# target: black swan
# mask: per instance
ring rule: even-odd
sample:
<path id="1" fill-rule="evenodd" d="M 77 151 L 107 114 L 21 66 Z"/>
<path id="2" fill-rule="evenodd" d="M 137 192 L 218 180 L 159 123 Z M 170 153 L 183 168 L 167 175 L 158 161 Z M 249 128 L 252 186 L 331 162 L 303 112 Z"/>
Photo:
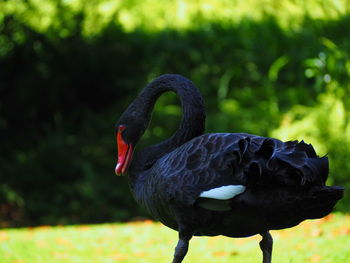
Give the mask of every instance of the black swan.
<path id="1" fill-rule="evenodd" d="M 246 237 L 259 234 L 263 237 L 259 244 L 263 254 L 263 263 L 270 263 L 273 243 L 269 230 L 275 230 L 292 227 L 307 219 L 321 218 L 330 213 L 338 200 L 342 198 L 344 189 L 336 186 L 324 186 L 328 173 L 328 157 L 318 157 L 310 144 L 296 141 L 283 142 L 276 139 L 241 133 L 216 133 L 204 134 L 205 112 L 202 96 L 192 82 L 180 75 L 168 74 L 159 77 L 146 86 L 121 116 L 115 127 L 115 132 L 118 148 L 118 161 L 115 171 L 117 175 L 128 173 L 131 190 L 137 202 L 142 206 L 156 219 L 179 233 L 179 237 L 172 263 L 181 263 L 187 252 L 191 236 L 211 236 L 222 235 L 230 237 Z M 167 90 L 175 92 L 181 100 L 183 115 L 179 129 L 169 139 L 140 151 L 133 157 L 134 148 L 145 131 L 150 120 L 153 107 L 158 97 Z"/>

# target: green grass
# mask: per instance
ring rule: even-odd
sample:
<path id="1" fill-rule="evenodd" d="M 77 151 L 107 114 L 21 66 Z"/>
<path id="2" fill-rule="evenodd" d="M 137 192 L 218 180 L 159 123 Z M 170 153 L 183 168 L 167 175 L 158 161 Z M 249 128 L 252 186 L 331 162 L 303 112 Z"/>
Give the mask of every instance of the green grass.
<path id="1" fill-rule="evenodd" d="M 6 229 L 0 231 L 0 263 L 26 263 L 31 262 L 35 263 L 76 262 L 93 263 L 126 262 L 171 262 L 174 247 L 177 241 L 177 233 L 157 223 L 147 221 L 135 223 L 48 227 L 48 226 L 20 229 Z M 345 263 L 350 262 L 350 215 L 334 214 L 320 220 L 307 221 L 292 229 L 277 231 L 272 231 L 274 241 L 273 262 L 285 262 L 289 263 L 316 262 L 329 263 L 340 262 Z M 261 237 L 256 236 L 251 238 L 237 239 L 232 239 L 224 237 L 195 237 L 191 240 L 189 252 L 183 263 L 229 262 L 252 263 L 261 262 L 261 254 L 258 243 Z"/>

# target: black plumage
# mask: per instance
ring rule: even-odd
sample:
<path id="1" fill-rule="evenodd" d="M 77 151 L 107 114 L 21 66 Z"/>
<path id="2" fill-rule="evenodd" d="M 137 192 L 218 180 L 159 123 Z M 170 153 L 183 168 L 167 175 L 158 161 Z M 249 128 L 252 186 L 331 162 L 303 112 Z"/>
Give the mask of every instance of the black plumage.
<path id="1" fill-rule="evenodd" d="M 118 140 L 118 160 L 117 173 L 128 171 L 131 189 L 136 201 L 144 207 L 155 218 L 167 226 L 179 232 L 179 240 L 175 252 L 173 263 L 180 263 L 186 254 L 190 238 L 194 235 L 244 237 L 261 234 L 263 239 L 260 243 L 263 254 L 263 263 L 271 262 L 272 239 L 268 231 L 274 229 L 281 229 L 294 226 L 306 219 L 320 218 L 331 212 L 335 204 L 343 195 L 343 187 L 325 186 L 328 173 L 328 157 L 317 157 L 313 147 L 303 142 L 293 141 L 283 142 L 279 140 L 242 133 L 221 133 L 203 134 L 205 124 L 204 104 L 200 93 L 190 81 L 179 75 L 166 74 L 156 79 L 145 88 L 123 114 L 115 127 Z M 183 117 L 179 128 L 172 137 L 165 141 L 140 151 L 133 159 L 128 158 L 137 142 L 147 127 L 155 101 L 165 91 L 175 91 L 180 98 L 183 110 Z"/>

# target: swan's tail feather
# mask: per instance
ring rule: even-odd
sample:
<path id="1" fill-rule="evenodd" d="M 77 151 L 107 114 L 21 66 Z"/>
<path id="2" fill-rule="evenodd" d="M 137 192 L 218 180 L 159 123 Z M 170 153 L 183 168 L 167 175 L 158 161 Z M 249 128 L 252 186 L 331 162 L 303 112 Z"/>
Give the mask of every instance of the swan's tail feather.
<path id="1" fill-rule="evenodd" d="M 300 204 L 302 208 L 302 213 L 306 218 L 310 219 L 314 219 L 323 217 L 330 213 L 333 209 L 338 200 L 342 199 L 344 192 L 344 188 L 337 186 L 324 186 L 322 187 L 316 187 L 311 191 L 310 196 L 304 199 Z"/>

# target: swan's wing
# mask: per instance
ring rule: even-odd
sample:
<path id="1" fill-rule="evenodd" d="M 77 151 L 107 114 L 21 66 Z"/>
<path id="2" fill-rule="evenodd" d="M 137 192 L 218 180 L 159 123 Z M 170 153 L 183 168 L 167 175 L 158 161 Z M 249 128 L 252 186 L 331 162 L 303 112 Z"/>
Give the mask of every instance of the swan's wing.
<path id="1" fill-rule="evenodd" d="M 284 143 L 278 140 L 246 134 L 206 134 L 190 141 L 166 156 L 157 164 L 162 178 L 159 182 L 157 192 L 161 192 L 165 200 L 180 202 L 187 205 L 199 204 L 204 207 L 218 207 L 217 210 L 228 210 L 228 202 L 236 196 L 245 192 L 246 188 L 258 189 L 281 186 L 302 187 L 310 184 L 323 185 L 328 175 L 328 161 L 326 157 L 318 158 L 312 146 L 301 142 L 293 141 Z"/>

